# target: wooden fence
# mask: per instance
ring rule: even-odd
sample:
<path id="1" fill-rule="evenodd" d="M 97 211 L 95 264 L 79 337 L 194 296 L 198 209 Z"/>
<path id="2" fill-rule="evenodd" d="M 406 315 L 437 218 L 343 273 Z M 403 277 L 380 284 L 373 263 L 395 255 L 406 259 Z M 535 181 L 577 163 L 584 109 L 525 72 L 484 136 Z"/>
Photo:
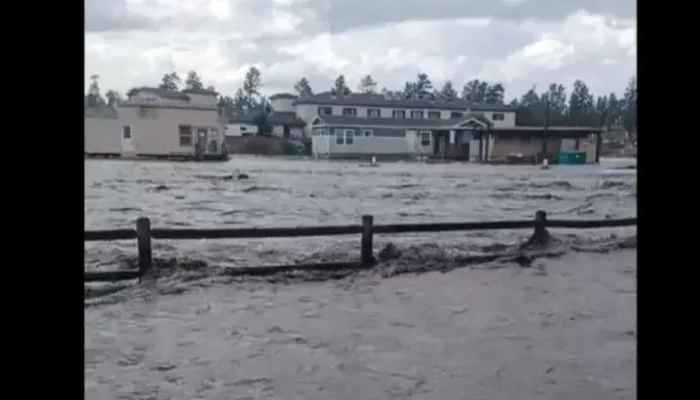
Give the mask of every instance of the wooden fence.
<path id="1" fill-rule="evenodd" d="M 152 229 L 149 218 L 141 217 L 136 222 L 136 229 L 94 230 L 85 230 L 84 241 L 137 240 L 138 256 L 138 271 L 122 271 L 84 272 L 84 282 L 140 279 L 153 268 L 152 239 L 224 239 L 326 236 L 361 234 L 361 255 L 359 261 L 321 264 L 237 268 L 238 274 L 264 275 L 293 270 L 336 270 L 346 268 L 370 268 L 376 263 L 373 254 L 373 234 L 391 234 L 411 232 L 433 232 L 520 229 L 534 228 L 534 232 L 527 243 L 544 242 L 549 235 L 546 228 L 571 228 L 578 229 L 634 226 L 638 223 L 636 218 L 593 220 L 548 220 L 545 211 L 536 211 L 534 220 L 448 223 L 418 223 L 374 225 L 373 215 L 363 215 L 361 225 L 322 226 L 270 228 L 226 228 L 204 229 Z"/>

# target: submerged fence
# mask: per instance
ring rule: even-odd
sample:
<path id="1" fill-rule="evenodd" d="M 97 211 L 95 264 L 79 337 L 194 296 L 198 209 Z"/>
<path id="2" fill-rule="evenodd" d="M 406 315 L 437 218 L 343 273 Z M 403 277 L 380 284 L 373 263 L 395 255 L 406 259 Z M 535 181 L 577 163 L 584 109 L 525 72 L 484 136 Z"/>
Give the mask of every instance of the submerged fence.
<path id="1" fill-rule="evenodd" d="M 580 229 L 637 226 L 637 218 L 594 220 L 548 220 L 545 211 L 536 211 L 534 220 L 446 223 L 417 223 L 374 225 L 374 216 L 365 214 L 360 225 L 319 226 L 297 227 L 190 229 L 152 229 L 149 218 L 142 217 L 137 220 L 135 229 L 93 230 L 85 230 L 84 241 L 107 241 L 136 239 L 138 252 L 138 271 L 128 271 L 84 272 L 84 282 L 129 280 L 140 279 L 154 267 L 152 252 L 152 239 L 169 239 L 173 240 L 196 239 L 230 239 L 328 236 L 361 234 L 361 252 L 360 261 L 336 263 L 235 268 L 238 274 L 263 275 L 295 270 L 336 270 L 346 268 L 371 268 L 375 263 L 373 252 L 373 234 L 380 234 L 488 230 L 535 229 L 527 243 L 544 242 L 548 235 L 546 228 L 576 228 Z"/>

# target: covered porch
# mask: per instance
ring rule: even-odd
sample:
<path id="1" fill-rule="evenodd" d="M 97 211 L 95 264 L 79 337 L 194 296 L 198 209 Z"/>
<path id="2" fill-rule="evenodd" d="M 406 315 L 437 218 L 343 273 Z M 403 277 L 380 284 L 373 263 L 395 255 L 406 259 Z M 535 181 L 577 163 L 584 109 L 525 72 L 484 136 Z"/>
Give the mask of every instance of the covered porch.
<path id="1" fill-rule="evenodd" d="M 474 132 L 474 142 L 478 143 L 479 149 L 478 156 L 474 161 L 501 164 L 541 164 L 545 158 L 551 164 L 557 164 L 562 152 L 576 152 L 585 153 L 586 163 L 599 163 L 602 141 L 602 128 L 584 127 L 514 127 L 510 128 L 490 129 L 488 131 Z"/>
<path id="2" fill-rule="evenodd" d="M 475 144 L 474 139 L 477 137 L 482 137 L 484 133 L 490 130 L 490 121 L 482 117 L 473 116 L 466 119 L 453 126 L 440 129 L 435 129 L 431 130 L 432 148 L 432 152 L 429 158 L 454 161 L 474 161 L 474 156 L 482 157 L 483 147 L 480 143 L 478 149 L 474 148 Z"/>

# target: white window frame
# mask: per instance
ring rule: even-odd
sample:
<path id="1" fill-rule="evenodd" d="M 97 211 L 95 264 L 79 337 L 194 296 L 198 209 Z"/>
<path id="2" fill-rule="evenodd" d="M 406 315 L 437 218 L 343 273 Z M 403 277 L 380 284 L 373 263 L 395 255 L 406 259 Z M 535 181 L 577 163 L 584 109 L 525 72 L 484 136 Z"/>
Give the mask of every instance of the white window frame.
<path id="1" fill-rule="evenodd" d="M 413 119 L 424 119 L 425 115 L 424 111 L 420 110 L 414 110 L 410 111 L 410 118 Z M 420 117 L 413 116 L 415 112 L 415 115 L 420 115 Z"/>
<path id="2" fill-rule="evenodd" d="M 315 129 L 314 131 L 314 135 L 317 136 L 326 136 L 325 129 Z"/>
<path id="3" fill-rule="evenodd" d="M 406 119 L 406 110 L 392 110 L 392 118 L 399 119 Z M 403 113 L 403 116 L 399 117 L 396 115 L 399 113 Z"/>
<path id="4" fill-rule="evenodd" d="M 342 129 L 337 128 L 333 130 L 333 136 L 335 136 L 337 145 L 345 145 L 345 141 L 344 134 Z"/>
<path id="5" fill-rule="evenodd" d="M 428 119 L 437 119 L 437 120 L 441 119 L 441 112 L 439 111 L 428 111 Z M 431 118 L 430 115 L 433 114 L 433 115 L 437 114 L 437 118 Z"/>
<path id="6" fill-rule="evenodd" d="M 355 117 L 357 116 L 357 108 L 353 107 L 343 107 L 342 110 L 342 116 L 346 116 Z M 348 111 L 347 115 L 346 112 L 346 111 Z"/>
<path id="7" fill-rule="evenodd" d="M 430 131 L 419 131 L 420 144 L 424 147 L 429 146 L 432 144 L 432 132 Z M 427 135 L 428 139 L 428 144 L 424 144 L 424 135 Z"/>
<path id="8" fill-rule="evenodd" d="M 368 108 L 367 111 L 367 117 L 374 118 L 381 118 L 381 109 L 379 108 Z M 372 110 L 377 112 L 377 115 L 371 115 Z"/>
<path id="9" fill-rule="evenodd" d="M 492 120 L 495 121 L 504 121 L 505 119 L 505 114 L 500 112 L 496 112 L 492 114 Z M 498 119 L 497 117 L 498 115 Z"/>
<path id="10" fill-rule="evenodd" d="M 363 129 L 362 132 L 362 136 L 365 137 L 370 137 L 374 136 L 374 132 L 373 129 Z"/>
<path id="11" fill-rule="evenodd" d="M 132 129 L 130 125 L 124 125 L 122 128 L 122 139 L 132 139 Z M 127 131 L 128 128 L 128 137 L 125 135 Z"/>
<path id="12" fill-rule="evenodd" d="M 195 128 L 191 125 L 178 125 L 178 143 L 180 147 L 194 147 L 195 140 L 194 136 L 194 132 Z M 189 135 L 184 135 L 182 132 L 182 128 L 183 128 L 188 126 L 189 130 Z M 190 144 L 183 144 L 182 139 L 182 138 L 186 137 L 189 137 Z"/>
<path id="13" fill-rule="evenodd" d="M 345 129 L 343 132 L 345 140 L 345 145 L 354 145 L 354 135 L 356 130 L 354 129 Z"/>

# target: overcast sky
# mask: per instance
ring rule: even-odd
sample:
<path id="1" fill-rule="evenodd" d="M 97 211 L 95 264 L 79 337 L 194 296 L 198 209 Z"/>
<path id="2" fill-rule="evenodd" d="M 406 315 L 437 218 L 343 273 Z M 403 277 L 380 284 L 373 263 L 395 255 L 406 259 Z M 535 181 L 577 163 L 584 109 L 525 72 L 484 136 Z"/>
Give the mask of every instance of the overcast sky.
<path id="1" fill-rule="evenodd" d="M 459 89 L 466 80 L 477 78 L 505 83 L 507 98 L 517 97 L 533 85 L 543 88 L 550 82 L 561 82 L 570 87 L 575 79 L 584 79 L 595 94 L 612 91 L 622 92 L 628 80 L 636 71 L 636 2 L 631 0 L 254 0 L 85 0 L 85 88 L 91 74 L 98 74 L 103 92 L 111 88 L 122 93 L 135 86 L 155 86 L 165 72 L 176 71 L 183 77 L 188 70 L 197 70 L 206 85 L 214 85 L 222 94 L 231 94 L 240 85 L 246 70 L 254 64 L 261 70 L 265 94 L 290 90 L 299 78 L 306 76 L 315 91 L 327 90 L 338 74 L 344 74 L 351 89 L 355 89 L 361 76 L 369 73 L 383 86 L 400 89 L 419 72 L 426 72 L 437 87 L 450 78 Z"/>

